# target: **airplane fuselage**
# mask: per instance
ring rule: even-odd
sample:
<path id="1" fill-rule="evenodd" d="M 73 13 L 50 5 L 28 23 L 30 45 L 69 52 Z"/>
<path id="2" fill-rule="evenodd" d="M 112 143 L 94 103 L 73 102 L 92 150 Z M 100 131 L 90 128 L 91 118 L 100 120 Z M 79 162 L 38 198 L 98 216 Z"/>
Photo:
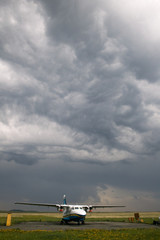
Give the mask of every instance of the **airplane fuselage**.
<path id="1" fill-rule="evenodd" d="M 61 223 L 67 223 L 71 221 L 74 221 L 79 223 L 81 223 L 79 222 L 84 223 L 85 218 L 86 214 L 86 212 L 81 205 L 72 205 L 64 207 L 63 212 L 63 217 Z"/>

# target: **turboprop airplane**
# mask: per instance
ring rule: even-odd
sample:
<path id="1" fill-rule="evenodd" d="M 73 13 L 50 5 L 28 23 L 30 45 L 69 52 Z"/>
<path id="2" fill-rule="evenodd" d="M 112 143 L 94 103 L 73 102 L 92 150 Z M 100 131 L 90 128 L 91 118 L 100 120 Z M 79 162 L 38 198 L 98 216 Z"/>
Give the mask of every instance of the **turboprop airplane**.
<path id="1" fill-rule="evenodd" d="M 84 224 L 85 219 L 87 211 L 91 212 L 93 208 L 111 208 L 120 207 L 124 207 L 126 206 L 121 206 L 103 205 L 68 205 L 66 200 L 66 196 L 64 194 L 63 200 L 63 204 L 56 204 L 38 203 L 18 202 L 14 203 L 16 204 L 31 205 L 37 206 L 41 206 L 56 207 L 59 212 L 63 212 L 63 217 L 61 221 L 61 224 L 67 224 L 72 221 L 74 221 L 78 223 L 79 225 L 80 223 Z"/>

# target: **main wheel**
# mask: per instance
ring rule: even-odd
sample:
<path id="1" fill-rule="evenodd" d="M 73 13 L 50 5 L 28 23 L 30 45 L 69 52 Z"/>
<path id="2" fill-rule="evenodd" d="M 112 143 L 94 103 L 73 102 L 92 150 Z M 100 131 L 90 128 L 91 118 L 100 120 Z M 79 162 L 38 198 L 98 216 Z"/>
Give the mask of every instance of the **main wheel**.
<path id="1" fill-rule="evenodd" d="M 64 221 L 62 219 L 60 223 L 62 226 L 64 223 Z"/>

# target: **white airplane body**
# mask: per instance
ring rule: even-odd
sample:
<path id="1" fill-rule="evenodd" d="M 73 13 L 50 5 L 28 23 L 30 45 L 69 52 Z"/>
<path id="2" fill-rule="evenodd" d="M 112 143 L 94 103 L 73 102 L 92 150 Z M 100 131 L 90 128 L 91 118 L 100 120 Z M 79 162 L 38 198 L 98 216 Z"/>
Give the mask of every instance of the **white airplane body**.
<path id="1" fill-rule="evenodd" d="M 77 222 L 79 225 L 80 223 L 84 224 L 85 219 L 87 211 L 91 212 L 93 208 L 109 208 L 120 207 L 124 207 L 126 206 L 121 206 L 103 205 L 68 205 L 66 201 L 66 197 L 64 194 L 63 203 L 64 204 L 55 204 L 39 203 L 17 202 L 14 204 L 32 205 L 37 206 L 41 206 L 56 207 L 58 211 L 63 212 L 63 217 L 61 221 L 61 224 L 66 223 L 73 221 Z"/>

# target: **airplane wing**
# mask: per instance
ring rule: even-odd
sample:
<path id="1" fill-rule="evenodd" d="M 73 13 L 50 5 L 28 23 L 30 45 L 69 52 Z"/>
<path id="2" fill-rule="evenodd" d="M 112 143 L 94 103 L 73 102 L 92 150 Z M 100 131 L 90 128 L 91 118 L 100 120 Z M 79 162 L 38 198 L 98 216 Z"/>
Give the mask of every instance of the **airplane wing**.
<path id="1" fill-rule="evenodd" d="M 21 202 L 15 202 L 15 204 L 27 205 L 38 206 L 56 207 L 58 211 L 59 210 L 60 211 L 64 208 L 66 208 L 71 206 L 73 205 L 61 204 L 57 204 L 41 203 L 37 203 Z M 87 212 L 87 210 L 91 211 L 94 207 L 95 209 L 98 208 L 115 208 L 124 207 L 126 206 L 112 205 L 81 205 L 81 207 L 83 207 Z"/>
<path id="2" fill-rule="evenodd" d="M 89 208 L 110 208 L 121 207 L 125 207 L 125 206 L 111 205 L 89 205 Z"/>
<path id="3" fill-rule="evenodd" d="M 15 202 L 15 204 L 28 205 L 41 206 L 55 207 L 59 208 L 60 207 L 62 206 L 59 204 L 55 204 L 41 203 L 35 203 L 21 202 Z"/>
<path id="4" fill-rule="evenodd" d="M 57 208 L 57 210 L 61 211 L 65 208 L 70 207 L 70 205 L 64 204 L 56 204 L 42 203 L 36 203 L 22 202 L 15 202 L 15 204 L 28 205 L 36 206 L 53 207 Z"/>
<path id="5" fill-rule="evenodd" d="M 113 208 L 117 207 L 117 208 L 121 207 L 125 207 L 126 206 L 114 205 L 82 205 L 80 206 L 86 210 L 84 211 L 88 211 L 91 212 L 94 207 L 95 209 L 98 208 Z"/>

